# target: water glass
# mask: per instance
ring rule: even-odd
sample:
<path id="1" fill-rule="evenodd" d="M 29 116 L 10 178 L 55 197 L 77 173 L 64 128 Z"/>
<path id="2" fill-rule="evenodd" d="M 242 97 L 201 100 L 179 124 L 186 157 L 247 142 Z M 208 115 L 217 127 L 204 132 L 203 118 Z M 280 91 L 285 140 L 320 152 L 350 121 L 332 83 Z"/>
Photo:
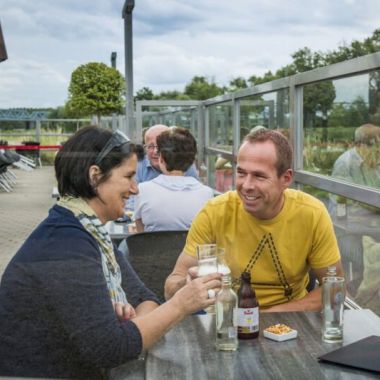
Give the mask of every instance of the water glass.
<path id="1" fill-rule="evenodd" d="M 205 244 L 197 246 L 198 268 L 198 277 L 202 277 L 208 274 L 215 273 L 218 271 L 217 262 L 217 248 L 216 244 Z"/>
<path id="2" fill-rule="evenodd" d="M 226 260 L 225 259 L 225 249 L 222 247 L 217 247 L 217 259 L 218 273 L 220 273 L 224 276 L 232 274 L 231 273 L 231 271 L 227 264 Z"/>
<path id="3" fill-rule="evenodd" d="M 217 248 L 216 244 L 205 244 L 197 246 L 198 266 L 198 277 L 202 277 L 208 274 L 217 273 L 218 269 L 217 260 Z M 215 305 L 212 305 L 204 310 L 209 314 L 215 314 Z"/>
<path id="4" fill-rule="evenodd" d="M 323 314 L 322 333 L 322 337 L 323 341 L 333 343 L 343 341 L 343 315 L 345 296 L 345 279 L 342 277 L 332 276 L 323 278 L 322 289 Z"/>

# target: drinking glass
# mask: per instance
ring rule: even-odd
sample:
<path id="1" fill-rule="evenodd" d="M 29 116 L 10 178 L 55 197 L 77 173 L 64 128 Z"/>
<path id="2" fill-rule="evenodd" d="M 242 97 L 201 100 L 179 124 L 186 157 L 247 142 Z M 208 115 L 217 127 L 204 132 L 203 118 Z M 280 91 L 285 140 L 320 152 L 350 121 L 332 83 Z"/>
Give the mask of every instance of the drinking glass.
<path id="1" fill-rule="evenodd" d="M 202 277 L 206 275 L 211 273 L 215 273 L 218 271 L 217 262 L 217 248 L 216 244 L 204 244 L 197 246 L 198 268 L 198 277 Z"/>
<path id="2" fill-rule="evenodd" d="M 198 277 L 202 277 L 208 274 L 215 273 L 218 271 L 217 258 L 217 248 L 216 244 L 205 244 L 197 246 L 198 268 Z M 204 310 L 209 314 L 215 314 L 215 307 L 216 306 L 212 305 Z"/>
<path id="3" fill-rule="evenodd" d="M 322 339 L 326 342 L 339 342 L 343 340 L 343 315 L 345 296 L 345 279 L 342 277 L 332 276 L 332 277 L 323 277 L 322 290 L 323 312 Z"/>
<path id="4" fill-rule="evenodd" d="M 217 259 L 218 273 L 221 273 L 223 276 L 228 275 L 232 272 L 231 271 L 225 259 L 225 249 L 222 247 L 217 247 Z"/>

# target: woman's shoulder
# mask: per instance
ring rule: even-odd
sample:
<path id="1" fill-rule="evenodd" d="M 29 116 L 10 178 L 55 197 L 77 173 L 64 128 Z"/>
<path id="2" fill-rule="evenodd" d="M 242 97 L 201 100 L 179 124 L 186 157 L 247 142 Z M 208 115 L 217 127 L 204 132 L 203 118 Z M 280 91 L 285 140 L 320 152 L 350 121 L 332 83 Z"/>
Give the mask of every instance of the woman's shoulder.
<path id="1" fill-rule="evenodd" d="M 87 254 L 96 247 L 96 243 L 92 236 L 86 231 L 77 219 L 72 212 L 60 206 L 56 205 L 50 209 L 48 217 L 38 226 L 26 240 L 16 255 L 23 260 L 50 260 L 58 259 L 67 260 L 71 258 L 79 258 L 83 253 Z"/>

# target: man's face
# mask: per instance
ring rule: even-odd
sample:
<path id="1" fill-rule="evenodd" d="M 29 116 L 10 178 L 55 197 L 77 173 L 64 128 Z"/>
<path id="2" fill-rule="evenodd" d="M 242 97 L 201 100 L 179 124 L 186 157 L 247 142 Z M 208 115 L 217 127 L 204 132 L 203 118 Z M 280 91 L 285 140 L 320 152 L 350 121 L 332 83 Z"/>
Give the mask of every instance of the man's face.
<path id="1" fill-rule="evenodd" d="M 259 142 L 251 143 L 245 141 L 239 150 L 237 160 L 237 167 L 236 188 L 246 211 L 258 219 L 265 220 L 274 218 L 282 209 L 284 200 L 283 192 L 290 184 L 292 180 L 292 169 L 287 170 L 284 174 L 279 177 L 277 175 L 276 165 L 275 167 L 277 157 L 275 147 L 271 141 Z"/>
<path id="2" fill-rule="evenodd" d="M 370 168 L 376 168 L 379 166 L 380 162 L 380 138 L 376 139 L 375 138 L 371 144 L 361 144 L 359 148 L 359 153 L 363 160 L 366 165 Z"/>
<path id="3" fill-rule="evenodd" d="M 153 127 L 153 128 L 147 131 L 145 135 L 145 150 L 148 158 L 151 164 L 155 169 L 160 170 L 159 163 L 159 155 L 157 152 L 157 136 L 164 131 L 167 130 L 167 126 L 166 128 L 158 128 Z"/>

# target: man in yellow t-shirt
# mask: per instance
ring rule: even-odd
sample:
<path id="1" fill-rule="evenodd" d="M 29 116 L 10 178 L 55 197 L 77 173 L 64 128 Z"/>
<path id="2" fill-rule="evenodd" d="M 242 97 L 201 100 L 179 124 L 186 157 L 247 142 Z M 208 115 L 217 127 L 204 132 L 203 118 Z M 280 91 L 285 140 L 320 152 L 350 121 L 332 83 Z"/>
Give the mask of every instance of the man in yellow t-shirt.
<path id="1" fill-rule="evenodd" d="M 227 263 L 231 270 L 232 278 L 236 282 L 243 271 L 250 271 L 253 283 L 261 308 L 270 311 L 316 311 L 321 309 L 321 289 L 317 288 L 308 293 L 306 289 L 309 278 L 309 269 L 313 270 L 320 284 L 329 266 L 335 265 L 338 275 L 343 275 L 340 255 L 331 220 L 325 207 L 319 200 L 298 190 L 288 189 L 293 180 L 292 161 L 292 150 L 286 138 L 279 132 L 268 130 L 261 130 L 247 134 L 238 152 L 237 167 L 236 191 L 230 191 L 209 201 L 195 218 L 190 229 L 185 247 L 165 285 L 166 298 L 169 298 L 188 281 L 196 276 L 196 246 L 200 244 L 214 243 L 225 248 Z"/>

